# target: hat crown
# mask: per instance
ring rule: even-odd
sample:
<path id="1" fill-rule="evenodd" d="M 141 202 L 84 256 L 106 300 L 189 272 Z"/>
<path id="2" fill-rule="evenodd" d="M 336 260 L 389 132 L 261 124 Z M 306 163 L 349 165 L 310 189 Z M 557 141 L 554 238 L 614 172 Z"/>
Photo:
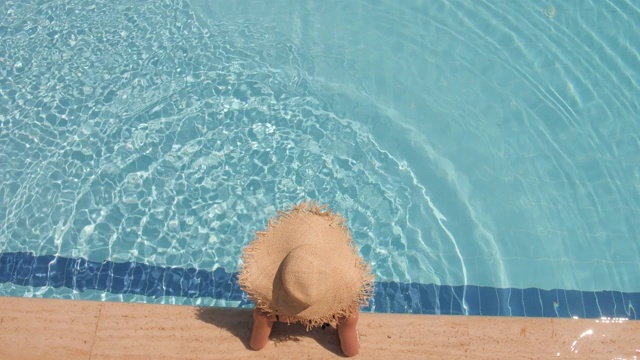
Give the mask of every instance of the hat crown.
<path id="1" fill-rule="evenodd" d="M 307 243 L 297 247 L 290 251 L 282 262 L 281 281 L 288 298 L 297 305 L 296 308 L 303 310 L 320 302 L 325 300 L 330 280 L 329 273 L 329 265 L 325 263 L 326 255 L 326 250 L 324 254 L 318 245 L 311 243 Z"/>

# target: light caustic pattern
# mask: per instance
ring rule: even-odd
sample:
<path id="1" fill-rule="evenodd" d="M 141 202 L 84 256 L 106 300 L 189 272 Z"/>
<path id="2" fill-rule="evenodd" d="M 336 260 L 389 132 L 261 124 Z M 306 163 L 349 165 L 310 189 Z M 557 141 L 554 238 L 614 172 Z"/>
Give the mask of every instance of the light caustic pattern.
<path id="1" fill-rule="evenodd" d="M 536 3 L 467 1 L 393 2 L 274 2 L 137 1 L 5 1 L 0 6 L 0 217 L 0 251 L 28 251 L 94 260 L 135 261 L 154 265 L 237 270 L 239 252 L 279 209 L 302 199 L 317 199 L 344 214 L 366 260 L 373 264 L 378 280 L 517 288 L 637 291 L 640 201 L 640 129 L 637 121 L 640 59 L 635 32 L 640 8 L 628 1 L 540 4 Z"/>
<path id="2" fill-rule="evenodd" d="M 4 2 L 0 30 L 1 92 L 0 175 L 1 252 L 29 251 L 98 260 L 129 261 L 188 268 L 236 270 L 240 250 L 278 209 L 306 198 L 328 203 L 345 215 L 365 258 L 373 264 L 379 279 L 444 283 L 462 283 L 457 257 L 449 265 L 437 255 L 453 249 L 433 214 L 423 211 L 423 189 L 416 185 L 415 179 L 356 122 L 332 112 L 332 97 L 314 88 L 307 75 L 313 64 L 299 57 L 292 46 L 271 37 L 252 24 L 222 23 L 203 28 L 184 3 L 171 1 L 146 2 L 94 1 L 90 6 L 84 1 Z M 425 245 L 424 236 L 447 241 Z"/>

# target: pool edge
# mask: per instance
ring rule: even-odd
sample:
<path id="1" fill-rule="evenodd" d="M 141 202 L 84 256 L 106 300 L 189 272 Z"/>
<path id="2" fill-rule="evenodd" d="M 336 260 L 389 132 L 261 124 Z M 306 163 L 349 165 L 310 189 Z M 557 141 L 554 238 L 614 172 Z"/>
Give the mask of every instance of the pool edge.
<path id="1" fill-rule="evenodd" d="M 149 358 L 184 359 L 216 358 L 227 359 L 262 358 L 339 358 L 339 349 L 335 331 L 319 329 L 307 334 L 302 328 L 282 326 L 274 330 L 271 343 L 263 351 L 255 352 L 246 348 L 251 324 L 250 310 L 234 308 L 203 308 L 175 305 L 139 304 L 72 300 L 0 297 L 0 358 L 49 358 L 86 359 Z M 632 358 L 639 355 L 637 339 L 632 334 L 640 333 L 640 321 L 607 321 L 591 319 L 576 319 L 386 314 L 362 313 L 359 327 L 362 345 L 360 357 L 369 359 L 408 358 L 438 358 L 444 359 L 485 358 L 523 358 L 528 359 L 551 358 Z"/>

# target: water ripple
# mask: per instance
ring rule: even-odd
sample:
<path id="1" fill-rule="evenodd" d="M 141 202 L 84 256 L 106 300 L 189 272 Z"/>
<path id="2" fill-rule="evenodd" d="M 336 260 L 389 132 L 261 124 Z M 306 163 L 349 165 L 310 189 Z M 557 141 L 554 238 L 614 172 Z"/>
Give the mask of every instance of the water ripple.
<path id="1" fill-rule="evenodd" d="M 88 5 L 81 1 L 7 1 L 0 5 L 0 97 L 0 186 L 3 251 L 34 251 L 95 260 L 136 261 L 154 265 L 235 269 L 240 250 L 278 209 L 305 198 L 318 199 L 345 214 L 362 252 L 382 280 L 426 283 L 600 290 L 609 284 L 633 292 L 637 235 L 640 131 L 633 115 L 640 112 L 638 71 L 637 4 L 627 1 L 546 4 L 478 1 L 294 3 L 167 1 L 95 1 Z"/>
<path id="2" fill-rule="evenodd" d="M 4 61 L 15 65 L 0 90 L 14 99 L 6 106 L 9 122 L 2 133 L 3 151 L 3 177 L 2 227 L 3 251 L 30 251 L 67 256 L 208 268 L 236 268 L 240 250 L 278 209 L 308 197 L 327 203 L 346 215 L 364 256 L 373 264 L 380 278 L 402 281 L 428 281 L 438 283 L 467 283 L 437 258 L 444 252 L 454 250 L 443 244 L 438 252 L 419 235 L 438 220 L 427 214 L 406 212 L 424 191 L 402 164 L 378 146 L 368 131 L 333 102 L 334 94 L 322 93 L 323 84 L 312 85 L 313 60 L 292 45 L 276 39 L 251 22 L 218 23 L 202 25 L 182 2 L 141 3 L 142 9 L 135 9 L 126 2 L 95 2 L 89 7 L 79 2 L 49 3 L 25 2 L 7 4 L 17 15 L 2 49 Z M 407 253 L 399 259 L 393 254 Z"/>

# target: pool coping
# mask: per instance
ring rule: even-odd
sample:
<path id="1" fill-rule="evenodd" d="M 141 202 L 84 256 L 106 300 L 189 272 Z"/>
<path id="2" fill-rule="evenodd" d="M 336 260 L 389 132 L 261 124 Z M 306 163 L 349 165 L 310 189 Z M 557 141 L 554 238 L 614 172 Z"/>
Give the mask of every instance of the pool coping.
<path id="1" fill-rule="evenodd" d="M 252 320 L 250 309 L 234 308 L 196 307 L 180 305 L 141 304 L 94 301 L 0 297 L 0 358 L 25 359 L 55 358 L 76 359 L 202 359 L 206 358 L 235 359 L 318 358 L 342 358 L 335 329 L 316 329 L 309 333 L 299 326 L 278 325 L 274 330 L 269 346 L 258 352 L 250 350 L 247 343 Z M 394 314 L 362 313 L 359 326 L 362 348 L 359 358 L 376 359 L 402 358 L 478 359 L 507 358 L 534 359 L 563 358 L 640 358 L 640 339 L 634 335 L 640 333 L 640 321 L 609 319 L 576 319 Z"/>

